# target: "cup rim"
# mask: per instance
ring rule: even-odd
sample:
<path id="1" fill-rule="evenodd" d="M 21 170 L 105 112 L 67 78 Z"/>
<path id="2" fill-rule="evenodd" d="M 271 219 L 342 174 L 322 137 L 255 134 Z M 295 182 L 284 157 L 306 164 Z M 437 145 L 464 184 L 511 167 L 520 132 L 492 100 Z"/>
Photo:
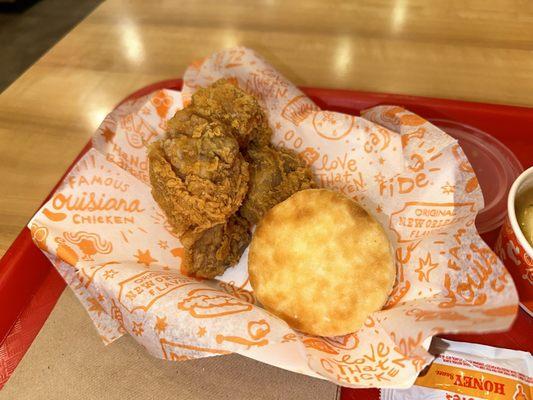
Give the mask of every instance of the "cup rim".
<path id="1" fill-rule="evenodd" d="M 516 237 L 520 244 L 524 250 L 529 256 L 533 258 L 533 248 L 526 239 L 518 223 L 516 216 L 515 207 L 515 203 L 516 193 L 521 184 L 523 183 L 526 178 L 533 174 L 533 166 L 527 169 L 521 173 L 511 186 L 508 197 L 507 204 L 508 215 L 511 226 Z"/>

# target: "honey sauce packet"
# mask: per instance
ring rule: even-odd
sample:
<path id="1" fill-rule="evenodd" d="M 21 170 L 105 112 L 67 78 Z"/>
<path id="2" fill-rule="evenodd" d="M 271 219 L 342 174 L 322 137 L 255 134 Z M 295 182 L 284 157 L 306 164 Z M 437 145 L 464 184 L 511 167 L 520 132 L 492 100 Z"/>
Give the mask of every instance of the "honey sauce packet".
<path id="1" fill-rule="evenodd" d="M 533 400 L 533 358 L 530 353 L 498 348 L 476 344 L 451 341 L 435 338 L 432 343 L 430 351 L 437 356 L 430 366 L 419 375 L 411 389 L 381 389 L 381 400 L 429 400 L 434 399 L 457 400 L 479 400 L 486 399 L 509 400 Z"/>

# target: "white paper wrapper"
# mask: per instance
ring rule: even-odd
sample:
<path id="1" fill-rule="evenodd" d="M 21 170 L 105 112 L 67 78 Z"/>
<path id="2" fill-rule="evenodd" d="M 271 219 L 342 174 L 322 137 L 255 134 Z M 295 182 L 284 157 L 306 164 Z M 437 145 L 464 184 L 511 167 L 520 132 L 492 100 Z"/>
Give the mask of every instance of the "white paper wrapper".
<path id="1" fill-rule="evenodd" d="M 364 111 L 360 117 L 322 110 L 250 49 L 239 48 L 222 51 L 190 67 L 185 74 L 183 92 L 161 90 L 120 106 L 107 116 L 93 137 L 93 148 L 77 164 L 50 201 L 46 203 L 29 224 L 36 243 L 43 249 L 85 306 L 105 343 L 109 343 L 127 332 L 155 356 L 175 361 L 236 352 L 280 367 L 354 387 L 406 387 L 411 385 L 420 370 L 432 360 L 422 343 L 433 335 L 445 332 L 480 332 L 504 330 L 513 322 L 517 306 L 517 296 L 512 280 L 499 260 L 480 238 L 473 224 L 484 202 L 472 168 L 455 140 L 420 117 L 396 106 L 381 106 Z M 236 80 L 242 88 L 257 96 L 267 110 L 275 144 L 293 149 L 308 160 L 323 186 L 342 191 L 365 207 L 385 228 L 393 246 L 398 279 L 386 307 L 368 318 L 363 329 L 342 337 L 313 337 L 293 331 L 286 323 L 257 306 L 248 283 L 246 251 L 240 262 L 217 280 L 196 280 L 180 274 L 182 247 L 150 193 L 146 145 L 163 135 L 166 121 L 189 100 L 194 89 L 224 77 Z"/>

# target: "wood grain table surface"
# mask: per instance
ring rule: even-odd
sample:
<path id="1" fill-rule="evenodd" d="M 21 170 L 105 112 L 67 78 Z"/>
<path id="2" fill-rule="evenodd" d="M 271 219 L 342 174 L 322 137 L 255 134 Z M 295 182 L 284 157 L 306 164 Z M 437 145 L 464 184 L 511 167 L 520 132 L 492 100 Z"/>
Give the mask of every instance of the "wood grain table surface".
<path id="1" fill-rule="evenodd" d="M 101 5 L 0 95 L 0 256 L 5 251 L 102 120 L 115 104 L 132 91 L 158 80 L 179 77 L 190 62 L 221 48 L 242 45 L 256 49 L 297 85 L 364 90 L 518 105 L 533 106 L 533 2 L 526 0 L 460 0 L 290 1 L 274 0 L 252 1 L 179 1 L 109 0 Z"/>

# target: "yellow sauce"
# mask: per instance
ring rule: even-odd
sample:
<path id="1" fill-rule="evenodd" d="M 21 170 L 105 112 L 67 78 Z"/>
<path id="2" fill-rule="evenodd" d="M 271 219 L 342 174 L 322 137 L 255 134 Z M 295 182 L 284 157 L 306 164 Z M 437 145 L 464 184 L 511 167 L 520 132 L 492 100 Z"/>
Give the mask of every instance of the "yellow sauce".
<path id="1" fill-rule="evenodd" d="M 527 189 L 521 193 L 516 197 L 515 204 L 516 215 L 518 223 L 525 237 L 529 244 L 533 246 L 533 187 Z"/>

